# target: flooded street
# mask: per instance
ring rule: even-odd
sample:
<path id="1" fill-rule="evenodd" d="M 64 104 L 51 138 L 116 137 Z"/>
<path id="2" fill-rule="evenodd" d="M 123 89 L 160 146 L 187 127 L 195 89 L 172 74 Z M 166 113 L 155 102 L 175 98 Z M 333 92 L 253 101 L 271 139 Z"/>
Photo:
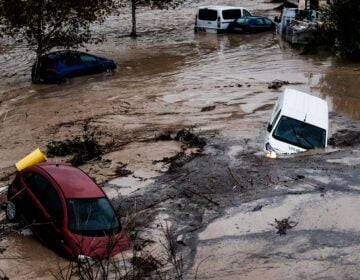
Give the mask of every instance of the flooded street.
<path id="1" fill-rule="evenodd" d="M 119 207 L 124 218 L 128 209 L 147 212 L 151 218 L 146 232 L 156 243 L 160 242 L 152 230 L 166 221 L 173 225 L 186 245 L 183 251 L 186 279 L 261 279 L 265 274 L 267 279 L 356 279 L 360 271 L 358 266 L 360 221 L 357 216 L 360 199 L 359 157 L 360 83 L 359 77 L 360 65 L 342 61 L 326 52 L 304 55 L 289 46 L 272 33 L 250 35 L 193 33 L 196 7 L 207 4 L 202 1 L 196 3 L 190 2 L 176 10 L 160 11 L 139 10 L 137 16 L 139 37 L 135 40 L 128 37 L 131 28 L 130 10 L 118 17 L 112 17 L 100 27 L 93 27 L 98 36 L 106 36 L 106 43 L 86 46 L 90 53 L 113 59 L 118 65 L 117 72 L 75 78 L 61 85 L 31 85 L 30 74 L 34 56 L 25 46 L 15 45 L 8 41 L 0 41 L 0 187 L 11 183 L 15 171 L 14 163 L 39 146 L 45 152 L 48 142 L 68 139 L 82 134 L 85 120 L 89 119 L 100 145 L 107 148 L 101 158 L 84 164 L 80 167 L 99 183 Z M 273 80 L 287 81 L 288 86 L 325 99 L 329 103 L 330 119 L 330 136 L 336 138 L 326 151 L 316 151 L 285 159 L 270 160 L 264 158 L 262 150 L 266 125 L 273 105 L 283 89 L 267 89 Z M 1 241 L 5 251 L 0 259 L 0 268 L 11 279 L 54 279 L 52 272 L 68 263 L 44 247 L 31 235 L 21 235 L 16 231 Z M 245 0 L 240 4 L 256 14 L 272 17 L 279 14 L 276 5 L 257 0 Z M 175 139 L 174 135 L 183 130 L 188 130 L 206 140 L 206 146 L 200 150 Z M 276 234 L 275 219 L 289 218 L 298 224 L 283 236 Z M 186 160 L 167 173 L 170 164 L 164 161 L 183 152 Z M 355 135 L 353 142 L 348 145 L 338 143 L 349 134 Z M 120 177 L 117 171 L 124 164 L 131 174 Z M 229 0 L 220 4 L 232 4 Z M 59 161 L 67 159 L 52 158 Z"/>

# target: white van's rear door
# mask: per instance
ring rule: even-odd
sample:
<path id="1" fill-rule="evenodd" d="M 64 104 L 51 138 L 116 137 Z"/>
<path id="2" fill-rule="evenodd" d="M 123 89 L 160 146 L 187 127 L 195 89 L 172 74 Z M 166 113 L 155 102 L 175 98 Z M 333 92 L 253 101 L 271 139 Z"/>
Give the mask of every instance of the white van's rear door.
<path id="1" fill-rule="evenodd" d="M 197 30 L 201 31 L 210 32 L 216 33 L 217 31 L 218 9 L 204 8 L 200 8 L 197 15 L 197 20 L 196 25 Z"/>

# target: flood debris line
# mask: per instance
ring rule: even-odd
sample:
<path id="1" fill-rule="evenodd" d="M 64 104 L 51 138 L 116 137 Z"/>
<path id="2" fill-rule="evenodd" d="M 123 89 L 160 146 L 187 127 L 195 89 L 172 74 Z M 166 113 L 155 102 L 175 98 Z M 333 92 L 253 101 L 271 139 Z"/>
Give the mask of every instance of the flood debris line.
<path id="1" fill-rule="evenodd" d="M 90 160 L 95 158 L 99 158 L 102 153 L 101 148 L 96 138 L 95 131 L 91 130 L 89 126 L 91 119 L 85 119 L 83 126 L 83 134 L 80 136 L 76 136 L 71 139 L 67 139 L 63 141 L 50 141 L 47 145 L 47 154 L 49 157 L 56 156 L 61 156 L 74 155 L 70 160 L 72 165 L 77 166 L 81 165 Z"/>
<path id="2" fill-rule="evenodd" d="M 216 105 L 212 105 L 214 106 L 207 106 L 202 108 L 201 111 L 201 112 L 212 111 L 216 108 Z"/>
<path id="3" fill-rule="evenodd" d="M 280 235 L 286 235 L 287 231 L 288 230 L 293 228 L 299 224 L 293 221 L 290 221 L 290 217 L 279 220 L 278 221 L 275 217 L 275 228 L 277 229 L 277 233 Z"/>
<path id="4" fill-rule="evenodd" d="M 177 167 L 181 167 L 186 163 L 191 160 L 194 156 L 194 154 L 189 155 L 189 156 L 184 153 L 185 152 L 181 152 L 171 157 L 164 157 L 163 159 L 159 160 L 154 160 L 153 163 L 154 164 L 161 162 L 162 162 L 169 165 L 168 171 L 170 172 L 174 171 Z"/>
<path id="5" fill-rule="evenodd" d="M 190 147 L 194 147 L 203 148 L 206 144 L 206 143 L 205 139 L 198 136 L 193 133 L 193 128 L 189 128 L 187 129 L 183 129 L 178 132 L 175 137 L 175 140 L 180 141 L 185 144 L 186 144 Z"/>
<path id="6" fill-rule="evenodd" d="M 166 164 L 170 164 L 168 171 L 170 172 L 174 171 L 177 167 L 181 167 L 185 164 L 190 161 L 195 157 L 201 154 L 201 152 L 206 143 L 205 139 L 193 134 L 192 128 L 187 129 L 183 129 L 176 133 L 175 137 L 171 135 L 173 133 L 168 132 L 157 137 L 156 139 L 161 141 L 172 140 L 179 141 L 183 143 L 182 151 L 171 157 L 165 157 L 160 160 L 154 160 L 153 163 L 154 164 L 161 162 Z M 198 151 L 191 151 L 191 153 L 186 153 L 186 148 L 198 148 Z"/>
<path id="7" fill-rule="evenodd" d="M 275 80 L 271 82 L 268 85 L 268 89 L 278 89 L 282 87 L 283 85 L 287 85 L 291 84 L 287 81 L 279 80 Z"/>
<path id="8" fill-rule="evenodd" d="M 228 171 L 231 177 L 236 183 L 236 185 L 232 188 L 234 189 L 238 187 L 238 186 L 242 188 L 243 188 L 243 187 L 239 180 L 235 175 L 230 168 L 231 167 L 228 167 Z"/>
<path id="9" fill-rule="evenodd" d="M 226 88 L 230 87 L 228 88 L 239 87 L 237 88 L 243 87 L 243 85 L 239 83 L 235 84 L 234 84 L 219 86 L 221 85 L 216 85 L 215 88 L 219 88 L 224 87 L 222 88 Z M 248 87 L 251 87 L 249 86 L 251 85 L 247 84 Z"/>
<path id="10" fill-rule="evenodd" d="M 121 163 L 120 162 L 115 171 L 116 176 L 123 177 L 125 177 L 132 174 L 134 173 L 128 169 L 127 168 L 127 164 Z"/>
<path id="11" fill-rule="evenodd" d="M 194 147 L 203 148 L 206 144 L 206 140 L 203 138 L 198 136 L 193 133 L 193 128 L 184 128 L 177 132 L 168 131 L 164 132 L 157 136 L 152 140 L 157 141 L 168 141 L 172 140 L 179 141 L 188 146 L 189 147 Z"/>
<path id="12" fill-rule="evenodd" d="M 328 144 L 330 145 L 340 147 L 351 146 L 360 144 L 360 131 L 349 130 L 345 129 L 341 129 L 334 133 L 330 139 L 329 137 Z"/>

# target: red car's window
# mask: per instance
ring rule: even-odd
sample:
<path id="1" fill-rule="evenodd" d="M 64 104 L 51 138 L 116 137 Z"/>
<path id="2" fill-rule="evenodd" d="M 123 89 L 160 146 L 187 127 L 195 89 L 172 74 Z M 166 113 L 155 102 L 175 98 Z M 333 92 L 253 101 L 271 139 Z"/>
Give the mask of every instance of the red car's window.
<path id="1" fill-rule="evenodd" d="M 57 222 L 61 223 L 63 218 L 63 212 L 61 200 L 56 190 L 47 179 L 40 174 L 34 172 L 25 173 L 23 177 L 26 184 L 39 201 L 47 211 L 50 216 L 54 218 Z"/>
<path id="2" fill-rule="evenodd" d="M 69 230 L 75 233 L 79 233 L 83 235 L 90 236 L 99 236 L 110 235 L 121 230 L 120 224 L 110 203 L 107 198 L 103 197 L 98 198 L 80 199 L 67 199 L 68 214 L 69 222 Z"/>

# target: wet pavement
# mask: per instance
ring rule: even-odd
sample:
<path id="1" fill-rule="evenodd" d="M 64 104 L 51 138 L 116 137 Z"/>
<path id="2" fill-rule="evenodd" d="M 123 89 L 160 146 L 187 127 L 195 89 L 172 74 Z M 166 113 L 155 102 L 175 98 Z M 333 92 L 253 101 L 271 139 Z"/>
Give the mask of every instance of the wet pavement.
<path id="1" fill-rule="evenodd" d="M 1 78 L 0 83 L 0 185 L 8 185 L 13 175 L 15 162 L 37 147 L 46 150 L 46 144 L 53 140 L 63 140 L 82 133 L 84 120 L 91 118 L 90 126 L 96 131 L 100 144 L 109 148 L 100 160 L 95 160 L 80 167 L 100 183 L 118 206 L 123 217 L 129 211 L 142 213 L 150 219 L 142 234 L 159 246 L 159 236 L 165 223 L 173 225 L 183 246 L 179 247 L 185 261 L 186 279 L 232 279 L 257 279 L 264 275 L 270 279 L 355 279 L 359 272 L 357 266 L 359 221 L 356 215 L 359 199 L 359 142 L 353 141 L 348 146 L 337 140 L 325 151 L 315 151 L 284 159 L 270 160 L 263 157 L 262 147 L 266 124 L 273 105 L 282 89 L 267 89 L 272 80 L 288 81 L 289 86 L 326 99 L 330 107 L 330 137 L 335 136 L 335 140 L 359 135 L 360 103 L 358 93 L 358 65 L 344 62 L 325 52 L 302 56 L 299 51 L 291 48 L 272 33 L 253 35 L 221 35 L 192 33 L 195 8 L 205 3 L 190 3 L 179 9 L 164 12 L 139 10 L 138 23 L 139 37 L 135 40 L 125 36 L 130 31 L 130 16 L 113 17 L 96 32 L 107 34 L 107 43 L 87 47 L 90 52 L 114 59 L 119 64 L 115 74 L 103 74 L 72 79 L 65 85 L 30 85 L 30 72 L 33 56 L 24 46 L 15 46 L 3 41 L 0 45 Z M 53 279 L 51 272 L 58 270 L 58 257 L 31 237 L 14 233 L 2 241 L 6 249 L 0 267 L 12 279 Z M 207 141 L 204 149 L 195 148 L 173 138 L 181 129 L 189 129 Z M 271 9 L 275 5 L 249 0 L 241 4 L 258 14 L 273 16 L 278 13 Z M 275 220 L 289 218 L 298 224 L 284 235 L 276 234 Z M 177 156 L 181 151 L 186 154 L 172 163 L 171 173 L 166 173 L 171 164 L 160 160 Z M 119 178 L 117 170 L 124 165 L 132 174 Z M 172 140 L 159 140 L 161 135 L 171 135 Z M 66 265 L 66 260 L 59 259 L 60 265 Z M 335 134 L 341 129 L 345 130 L 343 134 Z"/>

